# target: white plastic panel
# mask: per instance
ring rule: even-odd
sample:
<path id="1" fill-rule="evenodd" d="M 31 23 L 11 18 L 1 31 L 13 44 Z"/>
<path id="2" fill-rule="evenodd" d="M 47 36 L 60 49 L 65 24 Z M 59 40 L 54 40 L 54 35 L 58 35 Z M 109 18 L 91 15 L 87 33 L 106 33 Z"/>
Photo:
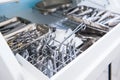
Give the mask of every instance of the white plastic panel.
<path id="1" fill-rule="evenodd" d="M 3 3 L 12 2 L 16 2 L 20 0 L 0 0 L 0 4 Z"/>
<path id="2" fill-rule="evenodd" d="M 53 80 L 95 80 L 100 74 L 101 73 L 105 70 L 109 63 L 111 63 L 114 58 L 119 55 L 120 49 L 119 50 L 120 44 L 120 36 L 119 38 L 120 30 L 120 23 L 119 25 L 114 28 L 114 29 L 104 36 L 88 49 L 84 52 L 72 62 L 69 64 L 63 69 L 50 79 Z"/>
<path id="3" fill-rule="evenodd" d="M 8 46 L 7 43 L 1 33 L 0 34 L 0 80 L 23 80 L 22 71 L 20 65 L 13 54 L 13 53 Z"/>
<path id="4" fill-rule="evenodd" d="M 108 10 L 116 12 L 116 13 L 120 13 L 120 0 L 108 0 L 110 4 L 106 7 Z"/>

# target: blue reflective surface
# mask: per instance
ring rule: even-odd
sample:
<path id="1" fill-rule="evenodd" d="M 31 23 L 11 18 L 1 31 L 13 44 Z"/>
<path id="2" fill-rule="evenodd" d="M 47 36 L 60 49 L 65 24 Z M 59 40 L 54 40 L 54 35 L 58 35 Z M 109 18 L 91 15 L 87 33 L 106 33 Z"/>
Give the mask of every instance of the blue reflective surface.
<path id="1" fill-rule="evenodd" d="M 36 3 L 41 0 L 19 0 L 19 2 L 17 3 L 11 3 L 1 4 L 0 7 L 0 14 L 3 14 L 4 15 L 9 13 L 10 14 L 14 12 L 16 12 L 17 13 L 22 11 L 26 9 L 26 10 L 32 8 L 35 4 Z"/>
<path id="2" fill-rule="evenodd" d="M 0 5 L 0 15 L 4 15 L 8 17 L 9 18 L 16 16 L 22 17 L 27 19 L 33 22 L 34 23 L 40 23 L 41 25 L 41 23 L 45 24 L 49 24 L 59 20 L 61 19 L 54 16 L 48 15 L 47 16 L 40 14 L 40 12 L 34 9 L 32 9 L 37 2 L 42 1 L 40 0 L 20 0 L 20 2 L 16 3 L 8 3 Z"/>
<path id="3" fill-rule="evenodd" d="M 17 3 L 8 3 L 0 5 L 0 15 L 4 15 L 8 17 L 9 18 L 16 16 L 22 17 L 27 19 L 35 23 L 38 23 L 49 24 L 59 20 L 60 19 L 50 15 L 45 16 L 41 14 L 40 13 L 40 12 L 34 9 L 33 8 L 36 3 L 42 0 L 21 0 Z"/>

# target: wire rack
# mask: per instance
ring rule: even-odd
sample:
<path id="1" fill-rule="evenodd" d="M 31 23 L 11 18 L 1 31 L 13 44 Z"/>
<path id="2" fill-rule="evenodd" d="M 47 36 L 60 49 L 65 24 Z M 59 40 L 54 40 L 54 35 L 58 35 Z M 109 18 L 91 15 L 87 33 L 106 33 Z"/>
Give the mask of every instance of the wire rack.
<path id="1" fill-rule="evenodd" d="M 73 60 L 81 53 L 80 50 L 75 48 L 74 45 L 68 44 L 64 45 L 63 43 L 62 47 L 62 50 L 60 51 L 58 50 L 58 46 L 55 46 L 53 45 L 56 44 L 60 45 L 61 44 L 57 41 L 52 40 L 54 41 L 54 44 L 51 45 L 48 44 L 48 43 L 41 48 L 39 52 L 38 51 L 36 55 L 35 53 L 31 55 L 29 54 L 28 54 L 25 56 L 23 57 L 30 62 L 32 64 L 46 75 L 49 77 L 51 77 L 64 67 Z M 33 48 L 32 50 L 34 51 Z M 41 44 L 43 44 L 42 42 Z"/>

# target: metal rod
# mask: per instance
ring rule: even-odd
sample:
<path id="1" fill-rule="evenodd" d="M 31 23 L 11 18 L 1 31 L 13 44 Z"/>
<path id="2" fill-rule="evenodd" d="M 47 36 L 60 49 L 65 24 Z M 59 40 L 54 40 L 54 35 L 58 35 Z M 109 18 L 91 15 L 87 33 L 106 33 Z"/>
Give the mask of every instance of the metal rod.
<path id="1" fill-rule="evenodd" d="M 112 65 L 111 62 L 108 66 L 108 80 L 112 80 Z"/>
<path id="2" fill-rule="evenodd" d="M 67 39 L 71 37 L 71 35 L 75 34 L 75 33 L 84 27 L 84 23 L 80 23 L 82 24 L 79 24 L 69 36 L 64 39 L 64 41 L 60 44 L 59 51 L 62 45 Z"/>

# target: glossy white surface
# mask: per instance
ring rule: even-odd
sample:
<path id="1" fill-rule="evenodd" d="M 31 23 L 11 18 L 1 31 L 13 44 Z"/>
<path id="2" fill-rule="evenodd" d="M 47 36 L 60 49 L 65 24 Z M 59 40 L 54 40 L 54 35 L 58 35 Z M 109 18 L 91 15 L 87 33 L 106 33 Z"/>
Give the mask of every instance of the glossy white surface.
<path id="1" fill-rule="evenodd" d="M 10 2 L 17 2 L 19 0 L 0 0 L 0 4 Z"/>
<path id="2" fill-rule="evenodd" d="M 120 23 L 119 25 L 114 28 L 114 29 L 104 36 L 98 41 L 88 49 L 84 52 L 72 62 L 69 64 L 57 74 L 50 79 L 55 80 L 93 80 L 100 76 L 101 73 L 105 70 L 109 63 L 111 63 L 116 57 L 117 56 L 119 55 L 120 49 L 119 50 L 120 44 L 120 38 L 118 34 L 120 34 Z"/>
<path id="3" fill-rule="evenodd" d="M 22 80 L 23 78 L 22 74 L 22 70 L 19 63 L 18 62 L 12 52 L 8 46 L 8 45 L 4 38 L 1 34 L 0 32 L 0 80 Z"/>

